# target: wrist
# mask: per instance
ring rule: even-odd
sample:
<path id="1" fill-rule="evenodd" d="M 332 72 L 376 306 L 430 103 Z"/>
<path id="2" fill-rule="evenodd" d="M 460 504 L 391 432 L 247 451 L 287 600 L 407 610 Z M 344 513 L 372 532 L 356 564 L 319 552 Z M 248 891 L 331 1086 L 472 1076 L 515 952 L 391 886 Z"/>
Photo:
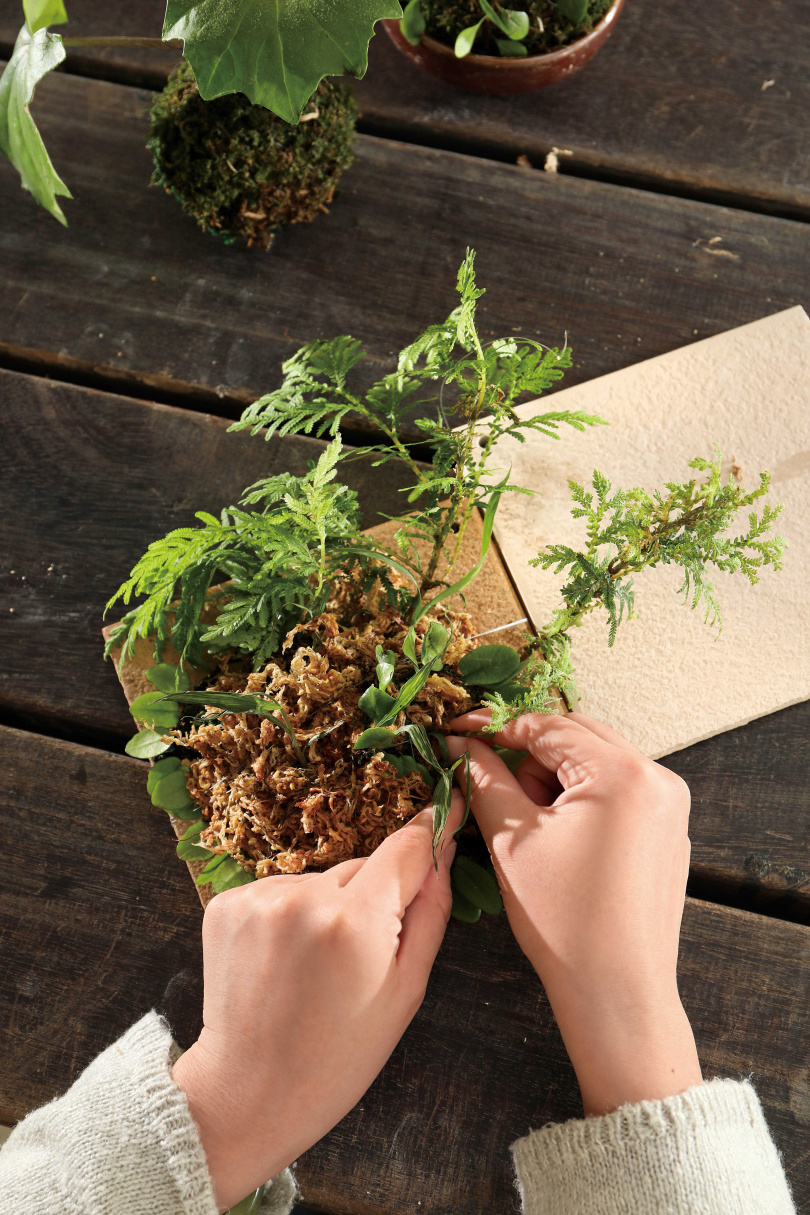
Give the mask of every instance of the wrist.
<path id="1" fill-rule="evenodd" d="M 245 1124 L 246 1109 L 244 1101 L 235 1090 L 235 1081 L 221 1070 L 199 1041 L 177 1060 L 172 1069 L 172 1079 L 184 1093 L 203 1146 L 216 1201 L 220 1210 L 229 1209 L 270 1177 L 270 1172 L 254 1181 L 255 1170 L 251 1168 L 250 1128 Z"/>
<path id="2" fill-rule="evenodd" d="M 692 1029 L 679 998 L 665 1002 L 650 1002 L 641 1007 L 599 1010 L 591 1003 L 586 1017 L 563 1018 L 560 1027 L 567 1051 L 576 1072 L 586 1116 L 607 1114 L 624 1105 L 646 1100 L 659 1100 L 676 1095 L 703 1081 Z"/>

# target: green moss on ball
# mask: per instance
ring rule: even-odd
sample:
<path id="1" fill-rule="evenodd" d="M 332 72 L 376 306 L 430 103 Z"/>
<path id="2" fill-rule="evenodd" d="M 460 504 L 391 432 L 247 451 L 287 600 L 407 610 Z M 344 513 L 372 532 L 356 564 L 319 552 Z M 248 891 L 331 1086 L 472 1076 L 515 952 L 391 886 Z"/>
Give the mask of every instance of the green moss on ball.
<path id="1" fill-rule="evenodd" d="M 338 180 L 353 159 L 351 151 L 357 116 L 357 106 L 347 86 L 324 79 L 297 125 L 289 125 L 266 108 L 251 103 L 243 94 L 233 94 L 207 102 L 201 98 L 190 66 L 184 59 L 171 75 L 164 91 L 155 97 L 151 113 L 152 136 L 148 145 L 154 157 L 153 184 L 164 186 L 202 228 L 232 243 L 239 240 L 269 248 L 276 230 L 283 225 L 311 221 L 331 203 Z"/>

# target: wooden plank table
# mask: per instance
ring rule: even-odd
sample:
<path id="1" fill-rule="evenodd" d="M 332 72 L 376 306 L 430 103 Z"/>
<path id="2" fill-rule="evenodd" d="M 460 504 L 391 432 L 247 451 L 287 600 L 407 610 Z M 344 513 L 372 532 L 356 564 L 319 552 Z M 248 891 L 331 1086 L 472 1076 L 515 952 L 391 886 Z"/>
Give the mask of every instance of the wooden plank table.
<path id="1" fill-rule="evenodd" d="M 752 0 L 724 0 L 709 22 L 697 0 L 674 6 L 629 0 L 612 40 L 580 77 L 542 95 L 497 100 L 458 93 L 418 73 L 381 36 L 373 42 L 369 76 L 357 86 L 364 135 L 330 216 L 280 235 L 270 255 L 226 248 L 197 232 L 172 200 L 149 186 L 145 109 L 173 59 L 164 52 L 73 52 L 66 71 L 41 85 L 33 109 L 54 159 L 76 195 L 65 232 L 18 190 L 13 170 L 0 163 L 0 475 L 0 772 L 2 977 L 0 981 L 0 1122 L 11 1122 L 64 1089 L 92 1057 L 150 1006 L 164 1009 L 181 1043 L 193 1041 L 200 1019 L 200 908 L 165 821 L 145 796 L 143 766 L 121 754 L 132 724 L 112 668 L 100 660 L 101 607 L 152 537 L 191 520 L 195 509 L 228 506 L 246 483 L 281 467 L 300 473 L 321 447 L 300 435 L 267 443 L 225 431 L 245 402 L 278 382 L 280 360 L 312 338 L 350 331 L 370 349 L 366 379 L 389 367 L 398 346 L 453 305 L 453 274 L 467 243 L 478 248 L 486 334 L 520 333 L 554 343 L 570 333 L 577 362 L 566 383 L 586 379 L 808 299 L 809 134 L 798 116 L 806 106 L 810 16 L 800 0 L 781 0 L 778 14 Z M 578 1114 L 577 1087 L 539 984 L 500 919 L 473 927 L 451 924 L 422 1011 L 369 1094 L 298 1166 L 305 1200 L 329 1215 L 506 1214 L 516 1209 L 506 1147 L 530 1127 Z M 692 866 L 681 951 L 681 986 L 708 1075 L 754 1075 L 801 1211 L 810 1214 L 808 1047 L 805 1024 L 810 982 L 810 705 L 799 705 L 669 757 L 693 789 Z M 161 0 L 72 0 L 72 32 L 155 33 Z M 401 505 L 390 471 L 350 465 L 367 525 Z M 508 164 L 522 153 L 539 166 L 551 146 L 570 149 L 557 176 Z M 19 20 L 18 5 L 1 0 L 0 53 L 8 54 Z"/>
<path id="2" fill-rule="evenodd" d="M 526 155 L 539 166 L 553 146 L 573 153 L 562 158 L 561 171 L 628 181 L 671 192 L 735 202 L 745 207 L 805 217 L 810 213 L 810 127 L 799 119 L 810 103 L 810 80 L 806 68 L 810 34 L 810 11 L 804 0 L 780 0 L 774 7 L 755 0 L 716 0 L 708 16 L 704 0 L 682 0 L 676 5 L 653 0 L 628 2 L 609 42 L 587 69 L 558 88 L 539 94 L 495 99 L 461 92 L 429 77 L 403 59 L 384 34 L 371 41 L 368 76 L 355 87 L 365 131 L 504 160 Z M 70 34 L 110 33 L 158 37 L 165 5 L 159 0 L 72 0 Z M 73 48 L 68 66 L 80 73 L 160 89 L 175 59 L 170 51 Z M 11 0 L 0 3 L 0 54 L 8 54 L 20 25 L 19 6 Z"/>

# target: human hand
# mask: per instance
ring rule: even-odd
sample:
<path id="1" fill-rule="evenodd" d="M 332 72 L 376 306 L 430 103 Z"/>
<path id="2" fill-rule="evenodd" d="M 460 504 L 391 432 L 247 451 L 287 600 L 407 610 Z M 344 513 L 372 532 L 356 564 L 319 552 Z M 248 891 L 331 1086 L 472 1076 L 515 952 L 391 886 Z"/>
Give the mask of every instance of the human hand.
<path id="1" fill-rule="evenodd" d="M 185 1093 L 200 1133 L 220 1208 L 231 1206 L 285 1167 L 332 1128 L 360 1099 L 388 1058 L 423 999 L 430 970 L 445 931 L 451 905 L 449 870 L 455 847 L 449 832 L 461 819 L 462 797 L 456 792 L 436 875 L 432 852 L 432 810 L 425 810 L 387 839 L 371 857 L 345 862 L 323 873 L 271 877 L 218 895 L 207 907 L 203 924 L 204 978 L 204 1028 L 198 1041 L 173 1065 L 173 1079 Z"/>
<path id="2" fill-rule="evenodd" d="M 679 998 L 676 975 L 678 943 L 690 854 L 688 834 L 689 792 L 682 779 L 642 755 L 610 728 L 580 713 L 565 716 L 533 714 L 522 717 L 489 739 L 494 744 L 528 752 L 515 777 L 485 741 L 452 737 L 447 741 L 453 759 L 470 749 L 473 811 L 490 849 L 513 933 L 543 982 L 579 1082 L 586 1115 L 606 1113 L 626 1103 L 671 1096 L 702 1081 L 692 1032 Z M 476 733 L 489 723 L 490 711 L 475 711 L 451 723 L 454 730 Z"/>

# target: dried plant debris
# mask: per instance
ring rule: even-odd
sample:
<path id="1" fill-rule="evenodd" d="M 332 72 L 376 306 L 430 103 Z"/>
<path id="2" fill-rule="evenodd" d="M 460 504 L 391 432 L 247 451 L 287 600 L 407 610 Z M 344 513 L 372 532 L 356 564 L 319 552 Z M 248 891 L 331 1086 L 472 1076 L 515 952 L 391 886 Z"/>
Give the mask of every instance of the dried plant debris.
<path id="1" fill-rule="evenodd" d="M 352 749 L 370 723 L 358 701 L 375 680 L 378 646 L 395 655 L 392 683 L 399 685 L 414 668 L 401 650 L 410 626 L 391 607 L 376 601 L 357 623 L 343 624 L 329 611 L 291 631 L 280 657 L 255 672 L 233 671 L 226 660 L 209 691 L 242 692 L 272 697 L 283 705 L 308 762 L 303 769 L 280 721 L 251 714 L 222 713 L 173 733 L 198 756 L 189 763 L 188 791 L 209 824 L 200 836 L 200 844 L 215 853 L 226 852 L 256 876 L 327 868 L 352 857 L 368 856 L 389 835 L 430 802 L 434 782 L 406 747 L 401 758 L 380 751 Z M 467 614 L 446 610 L 438 614 L 452 633 L 441 674 L 433 673 L 397 721 L 423 725 L 429 730 L 441 727 L 475 703 L 457 673 L 457 662 L 474 647 L 472 620 Z M 419 646 L 430 622 L 425 617 L 415 628 Z"/>

